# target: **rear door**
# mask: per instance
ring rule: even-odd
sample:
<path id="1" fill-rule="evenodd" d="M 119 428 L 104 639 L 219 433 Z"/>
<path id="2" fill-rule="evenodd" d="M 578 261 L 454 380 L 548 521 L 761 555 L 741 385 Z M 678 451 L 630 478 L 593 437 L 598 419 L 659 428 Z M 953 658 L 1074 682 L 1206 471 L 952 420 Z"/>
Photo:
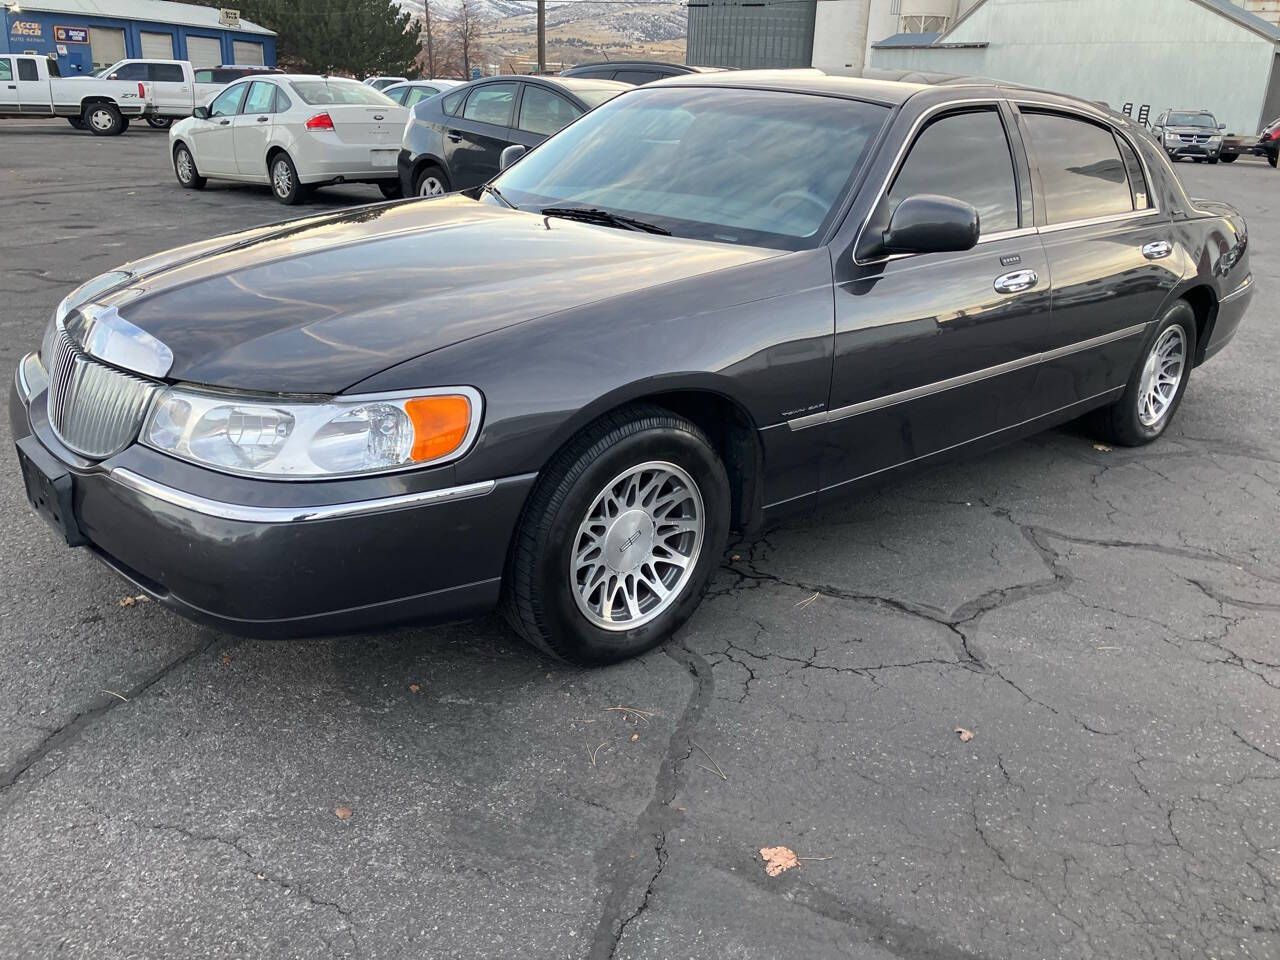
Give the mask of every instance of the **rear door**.
<path id="1" fill-rule="evenodd" d="M 1053 279 L 1050 331 L 1046 348 L 1052 356 L 1041 368 L 1037 390 L 1043 403 L 1056 408 L 1094 398 L 1125 383 L 1133 368 L 1146 326 L 1155 318 L 1185 270 L 1186 261 L 1177 247 L 1169 216 L 1157 208 L 1139 153 L 1123 133 L 1102 120 L 1059 109 L 1020 103 L 1020 124 L 1029 146 L 1036 186 L 1037 216 Z"/>
<path id="2" fill-rule="evenodd" d="M 444 145 L 445 157 L 454 190 L 468 189 L 486 182 L 499 172 L 499 161 L 502 150 L 513 142 L 511 129 L 519 84 L 511 80 L 479 84 L 472 89 L 457 116 L 447 119 Z"/>
<path id="3" fill-rule="evenodd" d="M 47 77 L 42 77 L 36 57 L 20 56 L 15 58 L 16 85 L 20 112 L 41 115 L 46 114 L 51 110 L 50 97 L 51 88 Z"/>
<path id="4" fill-rule="evenodd" d="M 580 116 L 584 111 L 566 98 L 547 88 L 537 84 L 525 83 L 519 104 L 517 120 L 511 135 L 514 142 L 530 147 L 535 146 Z"/>
<path id="5" fill-rule="evenodd" d="M 232 118 L 232 125 L 235 158 L 238 171 L 242 176 L 265 177 L 267 173 L 266 155 L 277 109 L 277 86 L 269 81 L 252 81 L 243 102 L 240 113 Z"/>

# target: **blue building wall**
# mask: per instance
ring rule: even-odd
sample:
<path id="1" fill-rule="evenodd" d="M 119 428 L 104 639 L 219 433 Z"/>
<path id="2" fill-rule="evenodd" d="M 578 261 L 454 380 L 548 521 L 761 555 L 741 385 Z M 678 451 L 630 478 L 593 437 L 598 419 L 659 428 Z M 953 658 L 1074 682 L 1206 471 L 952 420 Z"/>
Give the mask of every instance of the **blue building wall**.
<path id="1" fill-rule="evenodd" d="M 174 59 L 188 59 L 186 41 L 189 36 L 213 38 L 220 40 L 222 53 L 221 64 L 237 63 L 233 50 L 233 41 L 260 43 L 263 47 L 263 63 L 270 66 L 276 65 L 276 38 L 271 35 L 225 29 L 200 27 L 108 17 L 76 15 L 38 11 L 11 12 L 0 6 L 4 29 L 0 37 L 0 52 L 19 53 L 34 51 L 47 55 L 56 53 L 63 76 L 91 73 L 93 68 L 87 32 L 90 27 L 123 29 L 127 58 L 142 58 L 140 32 L 169 33 L 174 39 Z M 68 42 L 56 38 L 59 26 L 70 32 L 64 36 L 75 36 L 75 29 L 84 30 L 85 42 Z M 65 48 L 66 54 L 59 53 L 59 46 Z"/>

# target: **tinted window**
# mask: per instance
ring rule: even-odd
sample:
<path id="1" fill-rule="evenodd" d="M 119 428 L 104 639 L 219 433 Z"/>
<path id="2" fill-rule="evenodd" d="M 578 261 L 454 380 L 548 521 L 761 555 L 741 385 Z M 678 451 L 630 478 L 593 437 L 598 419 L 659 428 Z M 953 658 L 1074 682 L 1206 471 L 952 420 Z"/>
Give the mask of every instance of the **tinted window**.
<path id="1" fill-rule="evenodd" d="M 148 65 L 141 63 L 130 63 L 122 66 L 110 75 L 112 79 L 124 81 L 147 81 L 149 77 Z"/>
<path id="2" fill-rule="evenodd" d="M 462 101 L 466 94 L 465 90 L 448 95 L 442 100 L 442 108 L 445 113 L 449 115 L 456 115 Z"/>
<path id="3" fill-rule="evenodd" d="M 515 83 L 493 83 L 483 85 L 474 89 L 468 98 L 461 114 L 463 119 L 502 126 L 510 126 L 516 87 Z"/>
<path id="4" fill-rule="evenodd" d="M 521 99 L 519 129 L 536 134 L 549 135 L 559 130 L 581 114 L 580 110 L 562 97 L 538 86 L 527 84 Z"/>
<path id="5" fill-rule="evenodd" d="M 915 141 L 888 194 L 888 200 L 893 207 L 908 197 L 919 194 L 941 194 L 972 204 L 979 211 L 981 231 L 985 235 L 1017 229 L 1019 225 L 1016 179 L 1009 145 L 1000 117 L 993 108 L 945 116 L 930 123 Z"/>
<path id="6" fill-rule="evenodd" d="M 868 147 L 889 114 L 885 107 L 843 99 L 770 91 L 650 87 L 636 89 L 583 116 L 498 177 L 497 184 L 508 199 L 526 209 L 570 205 L 597 207 L 654 223 L 680 237 L 800 250 L 814 246 L 864 160 Z"/>
<path id="7" fill-rule="evenodd" d="M 34 61 L 27 59 L 18 59 L 17 63 L 19 79 L 25 81 L 32 81 L 37 80 L 39 76 L 37 67 Z"/>
<path id="8" fill-rule="evenodd" d="M 225 90 L 214 99 L 210 105 L 209 110 L 210 117 L 220 117 L 233 115 L 238 112 L 249 84 L 240 83 L 230 87 Z"/>
<path id="9" fill-rule="evenodd" d="M 650 71 L 628 70 L 621 70 L 612 78 L 618 81 L 638 85 L 642 85 L 662 78 L 664 75 L 659 73 Z"/>
<path id="10" fill-rule="evenodd" d="M 398 104 L 404 104 L 406 95 L 411 88 L 390 89 L 383 91 L 384 95 L 396 102 Z"/>
<path id="11" fill-rule="evenodd" d="M 1149 209 L 1152 205 L 1144 172 L 1135 150 L 1123 137 L 1116 137 L 1128 176 L 1133 202 L 1133 208 L 1136 210 Z"/>
<path id="12" fill-rule="evenodd" d="M 251 84 L 250 91 L 245 100 L 243 112 L 247 114 L 264 114 L 273 112 L 275 88 L 273 84 L 258 81 Z"/>
<path id="13" fill-rule="evenodd" d="M 53 58 L 48 58 L 46 62 L 47 64 L 48 76 L 56 78 L 61 78 L 62 76 L 59 64 L 57 60 Z"/>
<path id="14" fill-rule="evenodd" d="M 292 80 L 293 88 L 303 101 L 310 105 L 332 105 L 351 104 L 377 106 L 387 106 L 395 104 L 384 94 L 370 86 L 349 80 L 329 79 L 331 80 Z"/>
<path id="15" fill-rule="evenodd" d="M 1126 213 L 1133 211 L 1133 200 L 1124 165 L 1113 133 L 1105 127 L 1080 119 L 1049 113 L 1026 113 L 1025 117 L 1040 174 L 1048 222 L 1060 223 Z"/>
<path id="16" fill-rule="evenodd" d="M 576 71 L 571 75 L 576 78 L 589 79 L 612 79 L 615 72 L 613 68 L 600 68 L 581 71 Z"/>
<path id="17" fill-rule="evenodd" d="M 186 80 L 181 66 L 177 64 L 150 64 L 150 79 L 154 82 L 174 82 L 181 83 Z"/>
<path id="18" fill-rule="evenodd" d="M 195 71 L 194 80 L 197 83 L 210 83 L 214 82 L 212 70 L 204 69 Z"/>
<path id="19" fill-rule="evenodd" d="M 11 62 L 8 58 L 0 58 L 0 81 L 13 81 L 13 76 Z"/>

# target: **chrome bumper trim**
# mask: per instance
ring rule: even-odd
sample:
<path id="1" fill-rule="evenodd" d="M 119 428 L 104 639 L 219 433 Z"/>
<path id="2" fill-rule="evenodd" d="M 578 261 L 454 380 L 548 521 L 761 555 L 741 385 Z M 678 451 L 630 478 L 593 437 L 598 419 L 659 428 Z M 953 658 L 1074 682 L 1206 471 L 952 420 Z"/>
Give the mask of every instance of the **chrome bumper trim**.
<path id="1" fill-rule="evenodd" d="M 1247 293 L 1252 288 L 1254 281 L 1253 275 L 1249 274 L 1245 279 L 1236 289 L 1229 294 L 1223 297 L 1219 302 L 1220 305 L 1231 301 Z"/>
<path id="2" fill-rule="evenodd" d="M 392 511 L 488 495 L 498 484 L 493 480 L 448 488 L 355 502 L 297 507 L 267 507 L 229 503 L 198 496 L 154 481 L 123 468 L 115 468 L 108 473 L 111 479 L 132 491 L 181 509 L 224 520 L 248 523 L 279 524 L 337 519 L 366 514 Z"/>

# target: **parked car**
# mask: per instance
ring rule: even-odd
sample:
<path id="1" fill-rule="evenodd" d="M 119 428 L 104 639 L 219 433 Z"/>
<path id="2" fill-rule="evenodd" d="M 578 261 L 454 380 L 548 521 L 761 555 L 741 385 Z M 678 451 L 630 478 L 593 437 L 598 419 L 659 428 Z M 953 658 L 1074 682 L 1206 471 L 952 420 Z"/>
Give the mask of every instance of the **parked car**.
<path id="1" fill-rule="evenodd" d="M 479 186 L 498 173 L 502 150 L 517 143 L 530 148 L 595 107 L 631 87 L 626 84 L 609 81 L 523 76 L 485 78 L 465 84 L 441 96 L 425 100 L 414 106 L 410 123 L 405 127 L 398 165 L 404 195 L 429 196 Z"/>
<path id="2" fill-rule="evenodd" d="M 1218 163 L 1221 152 L 1225 124 L 1219 124 L 1214 115 L 1207 111 L 1171 110 L 1159 115 L 1152 127 L 1152 134 L 1162 145 L 1169 158 L 1174 161 L 1185 158 L 1192 159 L 1196 162 Z"/>
<path id="3" fill-rule="evenodd" d="M 224 85 L 238 79 L 265 74 L 275 74 L 285 72 L 276 67 L 253 65 L 221 65 L 217 67 L 195 69 L 195 81 L 199 84 L 209 84 Z"/>
<path id="4" fill-rule="evenodd" d="M 76 129 L 86 129 L 98 136 L 113 136 L 124 132 L 132 119 L 162 120 L 189 115 L 199 99 L 218 88 L 203 88 L 195 83 L 191 65 L 184 61 L 121 61 L 102 76 L 61 78 L 57 61 L 42 55 L 0 55 L 0 118 L 65 117 Z"/>
<path id="5" fill-rule="evenodd" d="M 347 182 L 376 183 L 386 198 L 400 196 L 396 164 L 400 134 L 408 112 L 376 90 L 352 80 L 319 76 L 277 74 L 239 80 L 225 87 L 207 107 L 197 107 L 192 116 L 176 124 L 170 132 L 170 153 L 179 184 L 188 189 L 203 189 L 209 177 L 270 185 L 276 199 L 285 204 L 301 203 L 316 186 Z"/>
<path id="6" fill-rule="evenodd" d="M 463 81 L 444 79 L 434 79 L 432 80 L 418 80 L 390 85 L 382 90 L 384 94 L 397 103 L 407 107 L 412 107 L 422 100 L 427 99 L 445 91 L 450 90 L 462 85 Z"/>
<path id="7" fill-rule="evenodd" d="M 669 77 L 700 73 L 720 72 L 725 68 L 696 66 L 653 61 L 622 61 L 596 62 L 577 65 L 561 72 L 560 76 L 587 79 L 615 80 L 633 85 L 641 85 Z"/>
<path id="8" fill-rule="evenodd" d="M 689 618 L 722 558 L 728 535 L 950 458 L 1005 443 L 1088 413 L 1108 443 L 1146 445 L 1169 428 L 1193 369 L 1230 342 L 1253 294 L 1247 225 L 1230 205 L 1188 198 L 1165 157 L 1135 125 L 1077 99 L 979 82 L 934 87 L 846 78 L 742 73 L 679 78 L 625 92 L 535 148 L 481 190 L 413 203 L 383 204 L 247 231 L 145 258 L 87 282 L 57 307 L 40 350 L 21 358 L 9 410 L 29 499 L 68 544 L 84 544 L 145 594 L 190 617 L 236 633 L 284 637 L 479 614 L 500 605 L 517 631 L 540 648 L 577 663 L 610 663 L 652 648 Z"/>
<path id="9" fill-rule="evenodd" d="M 377 90 L 382 90 L 391 85 L 406 82 L 408 78 L 397 76 L 372 76 L 365 79 L 363 83 Z"/>
<path id="10" fill-rule="evenodd" d="M 1277 166 L 1277 156 L 1280 149 L 1280 120 L 1276 120 L 1264 128 L 1258 136 L 1231 134 L 1224 135 L 1221 160 L 1226 163 L 1234 162 L 1241 155 L 1256 155 L 1265 157 L 1273 168 Z"/>
<path id="11" fill-rule="evenodd" d="M 1273 168 L 1277 167 L 1280 150 L 1280 118 L 1271 122 L 1261 133 L 1256 148 L 1256 152 L 1265 157 Z"/>

